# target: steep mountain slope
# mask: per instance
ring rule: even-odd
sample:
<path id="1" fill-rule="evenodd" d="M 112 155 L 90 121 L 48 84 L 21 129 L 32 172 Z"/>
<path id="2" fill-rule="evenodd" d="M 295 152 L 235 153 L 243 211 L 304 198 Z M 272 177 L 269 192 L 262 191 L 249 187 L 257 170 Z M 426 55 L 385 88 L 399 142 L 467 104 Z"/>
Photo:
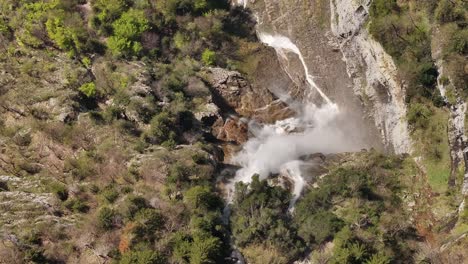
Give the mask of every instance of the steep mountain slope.
<path id="1" fill-rule="evenodd" d="M 192 0 L 4 0 L 0 7 L 0 263 L 292 263 L 296 261 L 315 263 L 464 263 L 468 229 L 465 115 L 467 65 L 466 2 L 459 0 L 428 1 L 346 0 L 246 0 L 240 1 Z"/>

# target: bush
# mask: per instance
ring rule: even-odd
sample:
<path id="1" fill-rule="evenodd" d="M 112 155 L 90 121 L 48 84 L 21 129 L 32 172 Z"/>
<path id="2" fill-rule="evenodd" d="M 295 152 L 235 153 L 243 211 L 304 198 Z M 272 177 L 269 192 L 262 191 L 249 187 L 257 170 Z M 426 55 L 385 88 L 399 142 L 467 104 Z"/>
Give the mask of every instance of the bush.
<path id="1" fill-rule="evenodd" d="M 437 21 L 441 23 L 446 23 L 455 21 L 464 18 L 463 11 L 462 9 L 457 7 L 457 5 L 454 1 L 446 0 L 441 0 L 435 10 L 435 14 L 434 14 Z"/>
<path id="2" fill-rule="evenodd" d="M 65 202 L 64 205 L 66 208 L 74 212 L 86 213 L 89 209 L 89 207 L 82 199 L 78 198 L 73 198 L 75 199 L 70 199 Z"/>
<path id="3" fill-rule="evenodd" d="M 97 0 L 92 2 L 93 10 L 96 15 L 92 19 L 92 25 L 96 28 L 100 30 L 100 32 L 106 35 L 110 34 L 112 30 L 112 22 L 119 18 L 122 13 L 128 8 L 129 4 L 129 0 Z"/>
<path id="4" fill-rule="evenodd" d="M 216 53 L 213 51 L 209 49 L 205 49 L 203 53 L 202 54 L 202 62 L 206 65 L 210 66 L 215 64 L 216 58 Z"/>
<path id="5" fill-rule="evenodd" d="M 119 192 L 112 186 L 108 186 L 102 191 L 102 195 L 109 203 L 113 203 L 118 197 L 119 196 Z"/>
<path id="6" fill-rule="evenodd" d="M 96 86 L 94 82 L 89 82 L 84 84 L 79 87 L 79 91 L 85 95 L 85 96 L 89 98 L 93 98 L 97 95 Z"/>
<path id="7" fill-rule="evenodd" d="M 147 200 L 142 197 L 138 196 L 128 196 L 126 200 L 122 210 L 123 210 L 124 216 L 129 219 L 133 219 L 137 213 L 141 210 L 145 208 L 149 208 L 150 207 Z"/>
<path id="8" fill-rule="evenodd" d="M 193 209 L 197 209 L 212 210 L 217 208 L 221 208 L 222 203 L 217 195 L 211 191 L 209 187 L 205 186 L 195 186 L 186 191 L 184 195 L 184 201 L 189 207 Z"/>
<path id="9" fill-rule="evenodd" d="M 114 30 L 113 35 L 108 40 L 108 46 L 114 56 L 122 56 L 126 57 L 131 56 L 135 56 L 139 55 L 143 48 L 140 42 L 141 34 L 150 28 L 149 23 L 144 14 L 143 11 L 140 11 L 132 9 L 125 13 L 117 20 L 112 24 Z"/>
<path id="10" fill-rule="evenodd" d="M 51 191 L 55 194 L 57 198 L 63 201 L 67 200 L 68 198 L 68 192 L 67 187 L 62 184 L 56 183 L 51 186 Z"/>
<path id="11" fill-rule="evenodd" d="M 82 20 L 77 13 L 72 14 L 57 15 L 53 17 L 48 19 L 46 23 L 46 27 L 49 38 L 55 42 L 57 46 L 61 49 L 69 52 L 69 54 L 73 56 L 77 52 L 81 52 L 84 48 L 85 42 L 89 37 L 82 24 Z"/>
<path id="12" fill-rule="evenodd" d="M 139 211 L 135 216 L 134 220 L 135 224 L 133 231 L 136 235 L 138 240 L 142 240 L 143 239 L 151 241 L 154 240 L 154 233 L 159 230 L 161 230 L 164 226 L 164 219 L 161 213 L 157 210 L 153 208 L 144 208 Z"/>
<path id="13" fill-rule="evenodd" d="M 99 227 L 105 230 L 109 230 L 113 228 L 114 226 L 115 219 L 116 215 L 115 211 L 107 207 L 104 207 L 99 210 L 97 218 L 98 224 Z"/>
<path id="14" fill-rule="evenodd" d="M 145 139 L 150 143 L 156 144 L 160 144 L 166 141 L 175 139 L 176 135 L 174 131 L 175 127 L 175 119 L 167 112 L 161 112 L 153 117 L 150 123 L 150 129 L 145 134 Z"/>
<path id="15" fill-rule="evenodd" d="M 123 254 L 122 257 L 118 263 L 121 264 L 162 264 L 167 263 L 165 258 L 161 253 L 151 250 L 144 250 L 142 251 L 130 251 Z"/>
<path id="16" fill-rule="evenodd" d="M 425 104 L 419 103 L 412 103 L 409 107 L 407 115 L 409 125 L 411 125 L 413 129 L 425 129 L 429 126 L 429 122 L 430 118 L 433 114 L 433 113 Z"/>
<path id="17" fill-rule="evenodd" d="M 299 228 L 298 233 L 300 237 L 304 239 L 307 243 L 313 243 L 320 244 L 328 239 L 332 238 L 334 234 L 342 228 L 344 224 L 343 221 L 338 218 L 332 213 L 328 211 L 320 211 L 311 215 L 309 210 L 309 214 L 303 215 L 304 221 L 299 224 Z"/>

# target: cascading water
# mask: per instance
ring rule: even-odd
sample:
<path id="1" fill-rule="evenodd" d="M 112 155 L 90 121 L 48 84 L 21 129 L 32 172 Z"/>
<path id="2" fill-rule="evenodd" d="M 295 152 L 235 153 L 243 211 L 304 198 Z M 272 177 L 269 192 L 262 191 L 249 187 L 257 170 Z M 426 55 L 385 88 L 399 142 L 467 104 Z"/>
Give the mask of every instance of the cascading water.
<path id="1" fill-rule="evenodd" d="M 251 121 L 249 129 L 253 136 L 244 145 L 242 150 L 233 158 L 233 162 L 243 167 L 237 173 L 229 186 L 230 192 L 229 199 L 232 199 L 231 195 L 236 182 L 250 183 L 253 174 L 258 174 L 261 179 L 265 179 L 272 174 L 279 173 L 287 177 L 294 183 L 292 200 L 290 205 L 291 209 L 299 197 L 305 184 L 301 171 L 301 166 L 305 165 L 301 157 L 308 154 L 320 152 L 325 153 L 334 153 L 348 151 L 354 151 L 360 149 L 347 140 L 346 135 L 339 129 L 337 118 L 340 113 L 337 105 L 332 102 L 314 82 L 300 50 L 289 38 L 279 35 L 273 35 L 259 32 L 258 37 L 265 44 L 274 48 L 278 54 L 287 59 L 287 53 L 294 53 L 301 62 L 308 85 L 319 93 L 325 103 L 319 107 L 309 100 L 294 109 L 299 113 L 296 117 L 285 119 L 270 125 L 263 125 Z"/>
<path id="2" fill-rule="evenodd" d="M 303 176 L 302 168 L 313 164 L 300 158 L 310 154 L 317 153 L 327 154 L 361 150 L 363 144 L 357 144 L 350 139 L 348 134 L 342 130 L 345 113 L 340 113 L 338 106 L 330 100 L 315 82 L 300 48 L 287 36 L 262 32 L 260 21 L 257 30 L 257 36 L 262 43 L 275 49 L 280 59 L 289 64 L 290 59 L 300 61 L 305 79 L 310 89 L 306 90 L 304 99 L 301 103 L 283 94 L 275 94 L 297 112 L 297 116 L 279 121 L 273 124 L 259 124 L 252 120 L 249 124 L 249 130 L 253 136 L 243 145 L 242 149 L 231 161 L 241 167 L 227 186 L 228 194 L 228 202 L 232 201 L 235 182 L 249 183 L 253 174 L 258 174 L 260 179 L 265 179 L 274 174 L 279 174 L 289 179 L 294 184 L 293 191 L 293 198 L 290 203 L 290 209 L 293 209 L 295 203 L 300 196 L 306 181 Z M 246 7 L 248 4 L 248 0 L 238 0 L 236 4 Z M 314 101 L 312 94 L 318 94 L 321 98 L 314 98 L 319 100 L 321 104 Z"/>

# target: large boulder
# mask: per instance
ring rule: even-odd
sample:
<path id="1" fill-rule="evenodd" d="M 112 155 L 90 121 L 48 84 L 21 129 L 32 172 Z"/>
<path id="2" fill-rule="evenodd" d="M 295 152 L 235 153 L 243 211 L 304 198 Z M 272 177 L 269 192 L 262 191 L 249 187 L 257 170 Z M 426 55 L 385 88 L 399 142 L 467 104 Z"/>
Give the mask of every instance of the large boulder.
<path id="1" fill-rule="evenodd" d="M 238 71 L 231 71 L 221 68 L 206 68 L 203 76 L 204 80 L 208 83 L 212 90 L 213 98 L 213 102 L 225 113 L 233 113 L 262 122 L 270 123 L 279 120 L 292 116 L 293 112 L 286 104 L 281 101 L 265 86 L 259 86 L 254 88 Z"/>

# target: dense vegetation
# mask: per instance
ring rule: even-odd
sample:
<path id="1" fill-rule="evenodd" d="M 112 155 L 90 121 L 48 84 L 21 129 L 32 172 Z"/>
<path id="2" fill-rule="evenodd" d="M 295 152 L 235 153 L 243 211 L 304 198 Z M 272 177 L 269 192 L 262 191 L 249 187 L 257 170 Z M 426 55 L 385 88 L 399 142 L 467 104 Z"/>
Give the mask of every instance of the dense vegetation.
<path id="1" fill-rule="evenodd" d="M 408 114 L 407 119 L 422 155 L 424 156 L 430 182 L 437 191 L 444 191 L 448 188 L 454 188 L 456 174 L 449 172 L 450 162 L 447 138 L 447 124 L 448 114 L 445 106 L 452 107 L 459 99 L 464 100 L 467 94 L 467 79 L 465 58 L 468 52 L 467 17 L 467 1 L 398 1 L 394 0 L 388 1 L 379 0 L 373 2 L 370 8 L 370 18 L 368 26 L 370 33 L 383 45 L 385 49 L 394 59 L 399 69 L 399 74 L 406 89 L 408 106 Z M 443 86 L 446 91 L 445 97 L 441 96 L 437 85 Z M 443 72 L 438 71 L 443 68 Z"/>
<path id="2" fill-rule="evenodd" d="M 15 263 L 229 263 L 232 247 L 237 248 L 251 263 L 288 263 L 309 256 L 314 263 L 400 263 L 402 259 L 431 262 L 436 254 L 416 252 L 416 244 L 423 242 L 419 235 L 429 224 L 412 219 L 407 204 L 416 200 L 413 181 L 418 182 L 419 169 L 408 157 L 383 156 L 373 151 L 332 157 L 326 177 L 317 178 L 314 186 L 308 186 L 292 212 L 289 207 L 291 198 L 289 189 L 254 176 L 251 184 L 237 184 L 230 219 L 223 219 L 224 202 L 217 186 L 216 177 L 222 168 L 223 151 L 208 133 L 210 127 L 194 117 L 213 101 L 212 90 L 203 78 L 204 68 L 214 66 L 238 70 L 246 74 L 252 73 L 260 58 L 252 58 L 252 51 L 260 49 L 255 37 L 253 20 L 249 11 L 229 6 L 228 0 L 2 0 L 0 4 L 0 198 L 2 213 L 0 217 L 0 262 Z M 466 52 L 466 4 L 461 0 L 427 1 L 418 6 L 414 1 L 375 0 L 371 6 L 370 32 L 395 59 L 407 84 L 409 108 L 408 119 L 414 134 L 425 141 L 425 153 L 435 164 L 447 160 L 448 148 L 441 131 L 446 131 L 443 107 L 450 103 L 443 100 L 436 88 L 438 72 L 431 54 L 431 40 L 435 25 L 449 38 L 440 46 L 450 74 L 446 81 L 463 90 L 466 77 L 460 69 Z M 426 213 L 421 206 L 417 215 Z M 465 208 L 463 219 L 468 219 Z"/>
<path id="3" fill-rule="evenodd" d="M 235 67 L 239 42 L 255 40 L 249 15 L 241 9 L 231 9 L 227 1 L 203 0 L 190 1 L 182 0 L 151 1 L 147 0 L 98 0 L 89 2 L 78 0 L 9 0 L 0 2 L 0 36 L 1 68 L 9 73 L 1 78 L 0 96 L 2 119 L 0 126 L 2 143 L 7 148 L 0 164 L 0 174 L 11 175 L 34 185 L 29 191 L 34 195 L 51 193 L 55 196 L 53 217 L 58 224 L 49 226 L 46 221 L 27 225 L 15 224 L 6 230 L 17 239 L 0 249 L 1 256 L 9 261 L 30 261 L 39 263 L 92 262 L 97 258 L 111 259 L 117 263 L 220 263 L 228 253 L 226 227 L 221 224 L 223 202 L 213 188 L 219 150 L 204 139 L 202 125 L 193 117 L 193 112 L 207 103 L 212 93 L 198 75 L 203 66 Z M 1 181 L 3 190 L 13 191 L 20 187 Z M 30 209 L 29 218 L 41 212 Z M 98 253 L 100 245 L 111 248 Z M 51 150 L 44 156 L 39 149 Z M 87 246 L 80 245 L 83 238 Z M 238 21 L 245 21 L 240 27 Z M 13 116 L 20 112 L 19 118 Z"/>
<path id="4" fill-rule="evenodd" d="M 355 155 L 352 162 L 343 161 L 325 177 L 316 182 L 319 187 L 308 189 L 298 203 L 292 215 L 288 211 L 290 194 L 280 187 L 269 187 L 266 181 L 260 181 L 255 177 L 249 188 L 242 184 L 238 184 L 231 220 L 232 231 L 236 243 L 247 258 L 255 263 L 287 263 L 305 253 L 312 251 L 312 260 L 316 262 L 327 258 L 330 263 L 389 263 L 413 257 L 416 242 L 419 238 L 415 230 L 408 221 L 409 214 L 402 206 L 402 193 L 406 192 L 404 177 L 408 177 L 410 163 L 403 157 L 386 157 L 372 152 Z M 329 241 L 335 246 L 331 249 L 326 246 Z"/>

